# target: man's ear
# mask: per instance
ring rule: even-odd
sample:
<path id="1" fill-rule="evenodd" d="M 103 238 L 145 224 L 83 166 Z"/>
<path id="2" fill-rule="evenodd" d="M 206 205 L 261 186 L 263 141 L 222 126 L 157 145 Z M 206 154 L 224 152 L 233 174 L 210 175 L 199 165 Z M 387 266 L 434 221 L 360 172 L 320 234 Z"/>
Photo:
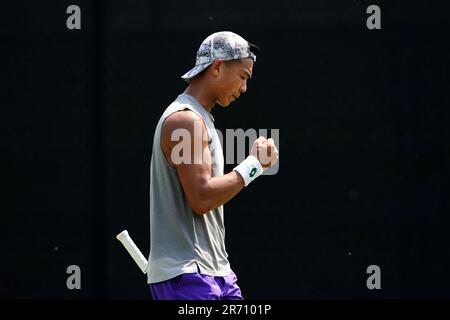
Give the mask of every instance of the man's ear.
<path id="1" fill-rule="evenodd" d="M 221 70 L 224 66 L 224 64 L 223 60 L 218 59 L 213 62 L 211 66 L 211 70 L 214 77 L 217 77 L 219 74 Z"/>

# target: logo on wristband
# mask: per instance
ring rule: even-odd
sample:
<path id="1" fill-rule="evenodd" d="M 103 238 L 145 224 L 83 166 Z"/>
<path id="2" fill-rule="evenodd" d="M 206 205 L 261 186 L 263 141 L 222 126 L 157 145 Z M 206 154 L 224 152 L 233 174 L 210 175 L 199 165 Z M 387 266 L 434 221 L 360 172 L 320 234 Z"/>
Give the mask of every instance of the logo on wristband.
<path id="1" fill-rule="evenodd" d="M 257 168 L 253 168 L 250 173 L 249 176 L 249 177 L 253 178 L 257 171 Z"/>

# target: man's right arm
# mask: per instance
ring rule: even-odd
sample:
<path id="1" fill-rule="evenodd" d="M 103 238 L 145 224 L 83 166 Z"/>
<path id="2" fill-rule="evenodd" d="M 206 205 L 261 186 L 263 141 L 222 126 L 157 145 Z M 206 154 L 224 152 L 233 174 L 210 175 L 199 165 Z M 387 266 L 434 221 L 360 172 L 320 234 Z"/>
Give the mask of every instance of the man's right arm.
<path id="1" fill-rule="evenodd" d="M 192 111 L 184 110 L 172 114 L 163 122 L 161 137 L 161 146 L 169 163 L 176 168 L 180 181 L 190 206 L 195 213 L 199 214 L 203 214 L 226 203 L 230 200 L 243 188 L 245 184 L 241 175 L 234 170 L 231 172 L 221 176 L 211 177 L 211 154 L 208 143 L 206 128 L 202 119 Z M 277 156 L 278 152 L 272 142 L 268 144 L 266 138 L 259 138 L 254 144 L 252 151 L 258 158 L 258 149 L 269 149 L 269 157 L 271 152 Z M 187 135 L 174 135 L 180 136 L 185 140 L 189 135 L 190 141 L 180 141 L 173 138 L 173 134 L 178 131 Z M 179 149 L 180 143 L 183 148 Z M 183 161 L 179 161 L 181 157 Z"/>

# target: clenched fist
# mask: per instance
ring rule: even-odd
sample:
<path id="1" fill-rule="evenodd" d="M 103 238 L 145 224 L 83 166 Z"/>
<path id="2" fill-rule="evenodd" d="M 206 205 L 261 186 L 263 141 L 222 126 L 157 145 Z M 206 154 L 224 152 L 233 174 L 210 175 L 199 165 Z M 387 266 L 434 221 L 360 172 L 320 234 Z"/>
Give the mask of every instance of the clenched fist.
<path id="1" fill-rule="evenodd" d="M 266 169 L 272 166 L 277 162 L 278 158 L 278 151 L 276 147 L 272 138 L 267 139 L 261 136 L 261 137 L 254 141 L 250 154 L 256 157 L 259 161 L 264 169 Z"/>

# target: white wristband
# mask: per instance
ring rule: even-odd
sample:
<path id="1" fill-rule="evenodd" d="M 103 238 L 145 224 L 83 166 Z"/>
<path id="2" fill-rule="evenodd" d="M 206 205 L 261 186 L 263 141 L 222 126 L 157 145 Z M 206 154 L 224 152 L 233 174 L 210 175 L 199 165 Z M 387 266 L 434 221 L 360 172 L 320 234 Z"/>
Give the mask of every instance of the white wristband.
<path id="1" fill-rule="evenodd" d="M 233 169 L 233 170 L 238 172 L 241 176 L 244 181 L 245 186 L 246 186 L 255 179 L 263 173 L 263 168 L 261 164 L 258 159 L 254 156 L 250 155 L 243 161 Z"/>

